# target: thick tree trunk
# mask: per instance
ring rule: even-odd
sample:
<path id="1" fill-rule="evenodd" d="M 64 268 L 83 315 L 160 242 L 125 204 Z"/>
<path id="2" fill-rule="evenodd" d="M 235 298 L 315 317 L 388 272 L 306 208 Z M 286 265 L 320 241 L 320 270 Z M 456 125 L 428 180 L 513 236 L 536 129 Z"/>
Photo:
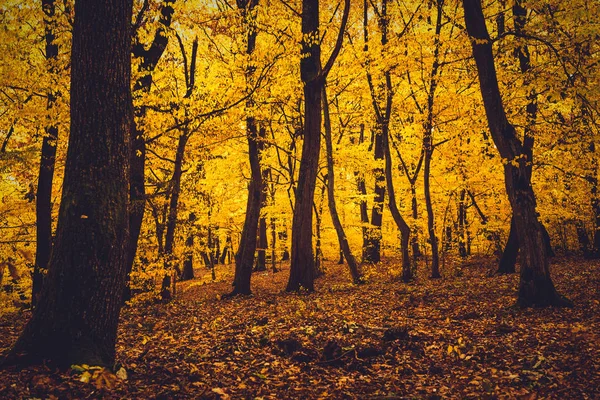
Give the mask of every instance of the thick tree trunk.
<path id="1" fill-rule="evenodd" d="M 36 306 L 39 294 L 43 285 L 44 278 L 47 273 L 47 268 L 52 246 L 52 204 L 51 200 L 58 136 L 58 125 L 51 123 L 46 126 L 42 144 L 40 164 L 36 197 L 36 253 L 32 278 L 32 292 L 31 301 L 32 307 Z M 56 37 L 55 8 L 54 0 L 42 0 L 42 8 L 45 15 L 44 21 L 45 31 L 45 57 L 48 62 L 48 71 L 52 74 L 57 72 L 53 65 L 58 57 L 58 46 L 55 41 Z M 48 95 L 47 110 L 51 110 L 56 100 L 56 94 L 49 90 Z"/>
<path id="2" fill-rule="evenodd" d="M 326 89 L 324 86 L 323 91 L 323 102 L 324 120 L 327 166 L 327 193 L 329 210 L 338 239 L 340 247 L 340 264 L 343 264 L 344 258 L 347 260 L 348 266 L 353 281 L 356 285 L 362 282 L 362 277 L 357 263 L 352 253 L 338 213 L 335 198 L 335 181 L 333 151 L 331 125 Z"/>
<path id="3" fill-rule="evenodd" d="M 127 248 L 129 238 L 128 191 L 129 142 L 133 118 L 130 84 L 131 60 L 130 56 L 132 1 L 107 0 L 99 2 L 76 1 L 71 60 L 71 124 L 67 158 L 56 240 L 49 264 L 49 273 L 37 306 L 23 332 L 9 354 L 7 361 L 18 361 L 19 356 L 36 363 L 46 358 L 63 366 L 82 364 L 112 366 L 114 362 L 117 327 L 126 274 Z"/>
<path id="4" fill-rule="evenodd" d="M 551 279 L 548 259 L 543 239 L 542 229 L 535 210 L 536 202 L 526 165 L 528 161 L 514 128 L 507 119 L 498 85 L 491 42 L 487 29 L 481 6 L 481 0 L 463 0 L 467 31 L 472 40 L 473 54 L 476 62 L 483 101 L 492 137 L 501 157 L 509 161 L 505 165 L 505 180 L 507 192 L 514 215 L 521 252 L 521 272 L 517 304 L 523 307 L 534 306 L 567 305 L 571 303 L 558 294 Z"/>

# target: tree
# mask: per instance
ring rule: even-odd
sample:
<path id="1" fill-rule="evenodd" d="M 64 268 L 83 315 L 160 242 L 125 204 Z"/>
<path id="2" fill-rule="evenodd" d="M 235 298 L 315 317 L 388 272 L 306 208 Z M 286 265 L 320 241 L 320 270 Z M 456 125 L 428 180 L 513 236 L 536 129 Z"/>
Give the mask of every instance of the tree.
<path id="1" fill-rule="evenodd" d="M 516 135 L 515 127 L 508 121 L 502 101 L 497 78 L 491 40 L 487 30 L 480 0 L 463 0 L 464 15 L 467 31 L 471 41 L 473 54 L 477 67 L 481 93 L 490 132 L 501 157 L 505 160 L 504 168 L 506 189 L 512 209 L 521 249 L 521 270 L 517 304 L 523 307 L 536 306 L 559 306 L 570 305 L 569 301 L 557 292 L 550 276 L 550 270 L 541 226 L 535 210 L 536 200 L 527 169 L 528 160 L 522 144 Z"/>
<path id="2" fill-rule="evenodd" d="M 131 273 L 137 250 L 138 242 L 143 220 L 146 202 L 145 183 L 146 149 L 146 141 L 143 128 L 135 125 L 135 132 L 131 135 L 130 186 L 130 235 L 127 266 L 127 275 Z M 164 0 L 160 9 L 161 16 L 159 20 L 160 27 L 156 30 L 152 43 L 147 50 L 139 41 L 136 28 L 132 53 L 134 57 L 140 59 L 139 69 L 142 74 L 137 80 L 133 88 L 134 96 L 141 97 L 149 93 L 153 82 L 153 72 L 166 49 L 168 42 L 167 30 L 171 25 L 174 0 Z M 142 105 L 136 108 L 136 116 L 142 120 L 146 117 L 146 107 Z M 131 298 L 129 281 L 128 279 L 123 299 L 127 300 Z M 144 7 L 140 13 L 135 24 L 137 29 L 142 22 Z"/>
<path id="3" fill-rule="evenodd" d="M 355 284 L 360 284 L 363 280 L 357 261 L 351 251 L 349 243 L 338 214 L 335 198 L 335 181 L 333 151 L 330 115 L 326 88 L 324 85 L 323 92 L 323 100 L 324 122 L 326 147 L 327 169 L 327 188 L 328 204 L 333 224 L 337 235 L 341 250 L 340 255 L 341 264 L 346 258 L 352 279 Z"/>
<path id="4" fill-rule="evenodd" d="M 115 344 L 121 301 L 126 275 L 129 218 L 128 205 L 130 133 L 134 122 L 130 86 L 131 62 L 130 58 L 132 1 L 111 0 L 91 2 L 77 0 L 75 6 L 71 60 L 71 127 L 56 239 L 49 264 L 49 273 L 37 306 L 19 338 L 9 353 L 7 362 L 50 360 L 60 365 L 83 364 L 112 366 L 115 358 Z"/>
<path id="5" fill-rule="evenodd" d="M 34 265 L 32 280 L 32 306 L 35 307 L 37 303 L 37 298 L 41 290 L 46 272 L 52 246 L 52 186 L 55 166 L 58 135 L 58 126 L 56 121 L 51 121 L 45 128 L 45 134 L 43 138 L 36 196 L 36 257 Z M 56 42 L 56 9 L 54 0 L 43 0 L 42 5 L 44 14 L 45 38 L 45 57 L 48 62 L 48 70 L 51 75 L 57 73 L 56 64 L 59 48 Z M 52 110 L 58 94 L 51 89 L 47 94 L 47 109 Z"/>
<path id="6" fill-rule="evenodd" d="M 297 185 L 292 225 L 292 238 L 290 274 L 286 291 L 297 291 L 302 287 L 310 291 L 314 290 L 315 263 L 312 245 L 312 210 L 319 162 L 322 116 L 322 92 L 328 74 L 341 48 L 350 8 L 350 0 L 345 0 L 342 19 L 335 46 L 325 66 L 321 69 L 319 30 L 319 0 L 303 0 L 302 17 L 302 46 L 300 66 L 301 79 L 304 85 L 304 138 Z"/>
<path id="7" fill-rule="evenodd" d="M 235 257 L 236 265 L 232 295 L 239 294 L 251 294 L 251 276 L 254 262 L 257 243 L 257 233 L 264 187 L 260 164 L 260 156 L 264 146 L 263 139 L 265 135 L 265 128 L 257 128 L 257 123 L 255 117 L 248 115 L 246 119 L 246 129 L 248 144 L 248 151 L 251 173 L 250 182 L 248 188 L 248 196 L 244 224 L 239 247 Z M 254 51 L 257 33 L 254 18 L 254 9 L 258 4 L 258 0 L 239 0 L 237 4 L 245 20 L 248 29 L 246 54 L 251 55 Z M 250 83 L 254 70 L 250 64 L 245 70 L 246 80 Z M 248 98 L 247 103 L 248 109 L 253 106 L 252 100 Z"/>

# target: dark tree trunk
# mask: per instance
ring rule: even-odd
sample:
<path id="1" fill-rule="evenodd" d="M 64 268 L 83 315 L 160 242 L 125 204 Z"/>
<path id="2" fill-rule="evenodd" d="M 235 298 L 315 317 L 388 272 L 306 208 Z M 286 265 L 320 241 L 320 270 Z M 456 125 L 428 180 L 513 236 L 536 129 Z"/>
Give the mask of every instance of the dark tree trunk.
<path id="1" fill-rule="evenodd" d="M 364 246 L 363 257 L 363 262 L 374 263 L 378 263 L 381 259 L 381 245 L 382 233 L 381 229 L 382 223 L 383 208 L 385 199 L 386 186 L 384 168 L 375 168 L 373 172 L 375 179 L 375 187 L 374 191 L 375 195 L 371 212 L 370 225 L 367 229 L 367 240 Z M 374 155 L 374 160 L 383 160 L 384 156 L 383 145 L 383 139 L 381 131 L 384 129 L 382 125 L 379 125 L 375 138 Z"/>
<path id="2" fill-rule="evenodd" d="M 374 198 L 371 216 L 370 226 L 366 231 L 365 242 L 363 246 L 363 262 L 376 263 L 381 260 L 382 218 L 385 197 L 386 185 L 384 168 L 375 168 L 373 172 L 375 179 Z M 393 93 L 391 85 L 391 77 L 389 69 L 384 72 L 386 82 L 385 89 L 385 104 L 383 109 L 379 103 L 378 98 L 371 73 L 367 69 L 367 81 L 369 86 L 372 103 L 376 118 L 376 131 L 374 139 L 374 158 L 376 161 L 384 159 L 384 149 L 383 138 L 384 134 L 389 128 L 389 124 L 391 113 L 391 101 L 393 97 Z M 385 47 L 388 42 L 388 31 L 389 19 L 387 13 L 387 0 L 382 0 L 381 10 L 376 10 L 376 14 L 379 19 L 379 25 L 381 29 L 381 44 Z M 368 4 L 366 0 L 363 3 L 363 24 L 364 52 L 368 50 L 369 37 L 368 34 Z"/>
<path id="3" fill-rule="evenodd" d="M 302 0 L 302 55 L 300 63 L 301 78 L 304 85 L 304 137 L 296 192 L 292 226 L 291 263 L 289 280 L 286 289 L 288 291 L 297 291 L 303 288 L 309 291 L 314 291 L 314 276 L 315 266 L 312 242 L 313 220 L 313 205 L 320 150 L 321 128 L 322 117 L 321 112 L 323 79 L 321 75 L 320 46 L 316 39 L 319 35 L 319 0 Z"/>
<path id="4" fill-rule="evenodd" d="M 531 180 L 533 160 L 533 152 L 534 138 L 532 130 L 537 116 L 537 96 L 534 90 L 528 96 L 529 102 L 526 108 L 527 116 L 527 122 L 524 133 L 523 148 L 524 153 L 530 162 L 526 167 L 529 178 Z M 511 226 L 508 240 L 501 259 L 498 273 L 514 273 L 516 270 L 517 255 L 519 251 L 519 244 L 516 231 L 516 226 L 511 217 Z M 520 1 L 516 1 L 512 8 L 515 24 L 515 31 L 518 33 L 523 33 L 526 20 L 527 11 L 520 3 Z M 523 45 L 518 47 L 515 51 L 515 55 L 518 59 L 521 73 L 525 74 L 531 69 L 530 54 L 527 46 Z M 552 249 L 549 235 L 544 225 L 540 222 L 544 241 L 546 248 L 547 256 L 552 257 L 555 255 Z"/>
<path id="5" fill-rule="evenodd" d="M 340 247 L 340 259 L 339 264 L 343 264 L 344 258 L 347 260 L 349 269 L 353 281 L 356 285 L 362 282 L 362 277 L 357 263 L 352 253 L 345 233 L 337 211 L 335 196 L 335 181 L 333 151 L 331 125 L 326 89 L 324 86 L 323 91 L 323 102 L 324 120 L 327 166 L 327 193 L 329 210 L 338 239 Z"/>
<path id="6" fill-rule="evenodd" d="M 219 259 L 220 264 L 225 264 L 229 257 L 232 250 L 232 242 L 230 234 L 227 234 L 225 245 L 221 254 L 221 256 L 220 261 Z"/>
<path id="7" fill-rule="evenodd" d="M 31 299 L 32 307 L 36 306 L 38 297 L 43 285 L 44 278 L 47 273 L 47 268 L 52 246 L 52 204 L 51 200 L 58 136 L 58 127 L 54 124 L 46 125 L 42 145 L 36 197 L 36 253 L 32 278 L 32 294 Z M 57 73 L 55 65 L 58 56 L 58 46 L 55 41 L 56 37 L 55 6 L 54 0 L 42 0 L 42 8 L 44 13 L 45 39 L 45 57 L 48 62 L 48 71 L 52 74 Z M 47 111 L 52 109 L 56 100 L 56 95 L 51 89 L 48 93 Z"/>
<path id="8" fill-rule="evenodd" d="M 37 362 L 48 359 L 60 365 L 85 364 L 113 367 L 117 327 L 126 274 L 129 217 L 128 208 L 128 175 L 130 139 L 133 115 L 130 87 L 131 60 L 130 56 L 132 1 L 107 0 L 99 2 L 76 1 L 71 58 L 71 126 L 56 241 L 49 263 L 49 272 L 36 309 L 6 361 L 22 361 Z"/>
<path id="9" fill-rule="evenodd" d="M 193 260 L 194 230 L 194 222 L 196 221 L 196 217 L 195 213 L 190 213 L 188 219 L 189 224 L 190 224 L 188 236 L 185 243 L 186 247 L 185 257 L 182 270 L 181 279 L 182 281 L 194 279 Z"/>
<path id="10" fill-rule="evenodd" d="M 322 118 L 322 92 L 327 75 L 341 49 L 350 7 L 350 0 L 345 0 L 342 19 L 335 46 L 325 66 L 321 69 L 319 30 L 319 0 L 302 0 L 302 56 L 300 62 L 300 72 L 302 81 L 304 85 L 304 137 L 302 154 L 300 163 L 292 225 L 292 238 L 290 274 L 286 291 L 297 291 L 303 288 L 309 291 L 314 291 L 314 258 L 312 244 L 312 211 L 320 151 L 321 126 Z"/>
<path id="11" fill-rule="evenodd" d="M 251 180 L 249 184 L 247 205 L 244 225 L 237 254 L 236 255 L 236 267 L 234 279 L 234 287 L 232 295 L 240 294 L 245 295 L 251 294 L 251 288 L 250 284 L 252 271 L 255 258 L 255 253 L 257 245 L 257 235 L 260 213 L 262 190 L 262 181 L 259 158 L 263 146 L 263 142 L 259 136 L 254 117 L 250 117 L 246 119 L 251 173 Z M 261 128 L 261 137 L 264 132 Z"/>
<path id="12" fill-rule="evenodd" d="M 499 267 L 497 271 L 498 274 L 510 274 L 516 272 L 515 266 L 519 250 L 519 245 L 516 228 L 516 223 L 514 217 L 511 220 L 511 225 L 509 235 L 500 260 Z"/>
<path id="13" fill-rule="evenodd" d="M 276 220 L 273 216 L 270 220 L 271 238 L 271 263 L 272 271 L 273 273 L 278 272 L 276 265 L 277 261 L 276 258 L 276 241 L 277 237 L 276 226 Z"/>
<path id="14" fill-rule="evenodd" d="M 389 139 L 389 133 L 387 128 L 383 132 L 383 141 L 385 156 L 385 176 L 389 200 L 389 208 L 393 218 L 400 232 L 401 238 L 402 264 L 402 279 L 404 283 L 409 282 L 414 279 L 411 267 L 411 261 L 409 251 L 410 228 L 400 213 L 396 201 L 392 177 L 392 163 Z M 389 100 L 390 105 L 389 106 L 391 109 L 391 97 Z"/>
<path id="15" fill-rule="evenodd" d="M 581 253 L 583 254 L 585 258 L 589 258 L 591 254 L 591 249 L 592 249 L 589 237 L 584 225 L 582 221 L 576 221 L 575 226 L 576 224 L 576 230 Z"/>
<path id="16" fill-rule="evenodd" d="M 268 246 L 267 233 L 267 223 L 265 215 L 261 215 L 259 220 L 258 229 L 258 245 L 255 269 L 255 271 L 266 271 L 266 251 Z M 268 169 L 262 170 L 262 179 L 261 184 L 262 188 L 261 197 L 261 205 L 260 203 L 261 211 L 267 204 L 267 194 L 266 190 L 267 188 L 265 182 L 267 182 L 269 170 Z"/>
<path id="17" fill-rule="evenodd" d="M 548 259 L 544 243 L 542 229 L 535 210 L 536 202 L 526 165 L 528 161 L 522 144 L 516 136 L 515 128 L 508 121 L 502 102 L 496 74 L 492 46 L 481 7 L 481 0 L 463 0 L 467 31 L 472 40 L 473 53 L 477 66 L 479 81 L 490 132 L 501 157 L 509 161 L 505 166 L 505 180 L 507 192 L 513 212 L 517 234 L 521 250 L 521 271 L 517 304 L 523 307 L 534 306 L 567 305 L 571 303 L 558 294 L 551 279 Z M 518 167 L 512 164 L 517 161 Z"/>
<path id="18" fill-rule="evenodd" d="M 246 126 L 251 174 L 249 185 L 245 219 L 239 247 L 235 257 L 236 264 L 232 295 L 251 295 L 251 275 L 255 258 L 255 253 L 257 245 L 257 231 L 259 223 L 263 185 L 260 163 L 260 155 L 264 146 L 262 139 L 265 134 L 264 128 L 258 129 L 254 117 L 248 116 L 246 120 Z M 255 48 L 256 40 L 256 31 L 253 11 L 259 0 L 240 0 L 238 5 L 246 21 L 248 32 L 246 54 L 252 54 Z M 248 83 L 252 77 L 253 69 L 249 68 L 245 72 Z M 248 106 L 252 106 L 251 98 L 248 102 Z"/>
<path id="19" fill-rule="evenodd" d="M 177 225 L 178 208 L 181 189 L 181 180 L 183 172 L 183 165 L 186 145 L 189 138 L 189 134 L 183 133 L 179 137 L 174 166 L 173 174 L 169 184 L 171 185 L 169 204 L 169 209 L 167 218 L 165 240 L 165 246 L 164 250 L 167 257 L 172 256 L 175 238 L 175 232 Z"/>
<path id="20" fill-rule="evenodd" d="M 468 253 L 467 251 L 466 224 L 466 205 L 465 201 L 466 193 L 466 189 L 462 189 L 460 193 L 459 201 L 458 214 L 458 230 L 459 234 L 458 241 L 459 255 L 463 258 L 467 257 Z"/>
<path id="21" fill-rule="evenodd" d="M 424 191 L 427 214 L 427 222 L 429 238 L 432 252 L 431 278 L 440 278 L 438 240 L 435 231 L 435 221 L 430 189 L 430 172 L 432 157 L 434 149 L 433 140 L 433 125 L 435 92 L 437 87 L 438 81 L 440 40 L 440 36 L 442 24 L 443 0 L 436 0 L 437 10 L 434 49 L 434 59 L 431 72 L 431 77 L 428 94 L 427 105 L 427 117 L 424 128 L 423 146 L 424 162 Z"/>
<path id="22" fill-rule="evenodd" d="M 322 277 L 325 273 L 322 263 L 323 259 L 322 245 L 321 243 L 322 223 L 323 202 L 325 187 L 325 181 L 321 189 L 321 194 L 318 207 L 316 203 L 313 204 L 315 215 L 315 234 L 316 238 L 315 245 L 315 278 Z"/>
<path id="23" fill-rule="evenodd" d="M 261 216 L 259 220 L 258 229 L 258 244 L 255 271 L 266 271 L 266 250 L 268 246 L 267 233 L 267 225 L 265 217 Z"/>
<path id="24" fill-rule="evenodd" d="M 131 143 L 130 166 L 130 214 L 129 218 L 130 228 L 130 236 L 127 261 L 127 276 L 131 273 L 137 250 L 138 241 L 141 230 L 146 201 L 145 190 L 145 172 L 146 146 L 143 129 L 137 127 L 134 122 L 134 130 L 130 138 Z M 134 96 L 147 95 L 150 91 L 153 82 L 152 73 L 165 50 L 168 42 L 167 30 L 170 26 L 174 10 L 172 6 L 175 0 L 164 0 L 161 7 L 160 27 L 156 31 L 153 41 L 147 51 L 142 44 L 136 43 L 133 47 L 133 56 L 141 59 L 139 70 L 144 73 L 136 82 L 133 89 Z M 129 300 L 131 295 L 129 279 L 127 279 L 124 295 L 124 300 Z M 142 119 L 145 115 L 145 106 L 135 110 L 137 116 Z"/>

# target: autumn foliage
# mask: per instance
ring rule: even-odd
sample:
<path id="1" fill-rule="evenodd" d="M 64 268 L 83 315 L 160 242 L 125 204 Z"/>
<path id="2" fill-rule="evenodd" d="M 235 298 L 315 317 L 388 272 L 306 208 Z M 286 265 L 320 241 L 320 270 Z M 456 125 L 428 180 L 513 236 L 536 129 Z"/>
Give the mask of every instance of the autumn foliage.
<path id="1" fill-rule="evenodd" d="M 90 386 L 106 397 L 335 397 L 386 396 L 515 397 L 523 395 L 594 397 L 597 374 L 598 259 L 600 255 L 600 195 L 598 187 L 600 4 L 591 0 L 337 1 L 301 0 L 107 0 L 88 5 L 79 0 L 7 1 L 0 5 L 2 66 L 0 78 L 0 307 L 6 368 L 17 387 L 0 378 L 0 397 L 77 397 L 89 394 Z M 13 368 L 47 361 L 68 369 Z"/>

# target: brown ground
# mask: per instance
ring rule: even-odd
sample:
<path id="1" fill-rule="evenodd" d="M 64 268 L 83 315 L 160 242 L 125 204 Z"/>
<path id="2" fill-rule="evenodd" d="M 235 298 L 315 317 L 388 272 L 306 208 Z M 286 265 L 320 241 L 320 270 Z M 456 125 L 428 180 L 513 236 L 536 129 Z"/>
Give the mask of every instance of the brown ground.
<path id="1" fill-rule="evenodd" d="M 230 290 L 230 266 L 220 267 L 220 282 L 205 284 L 198 280 L 186 283 L 175 301 L 168 304 L 139 304 L 123 309 L 117 348 L 118 368 L 123 367 L 128 379 L 119 379 L 106 371 L 87 371 L 90 383 L 80 382 L 82 371 L 58 371 L 44 366 L 0 371 L 0 398 L 132 398 L 136 399 L 319 398 L 521 398 L 592 399 L 600 397 L 600 262 L 561 259 L 553 260 L 553 277 L 558 290 L 576 303 L 573 309 L 513 309 L 518 276 L 489 276 L 494 264 L 489 260 L 471 259 L 459 269 L 446 270 L 444 279 L 434 281 L 424 278 L 409 286 L 393 279 L 399 271 L 398 261 L 392 260 L 367 270 L 369 283 L 359 286 L 351 285 L 344 266 L 328 265 L 327 276 L 318 280 L 316 294 L 288 294 L 282 291 L 287 279 L 287 270 L 277 273 L 258 273 L 253 277 L 254 297 L 220 300 L 218 296 Z M 19 313 L 0 317 L 0 351 L 4 351 L 16 337 L 28 314 Z"/>

